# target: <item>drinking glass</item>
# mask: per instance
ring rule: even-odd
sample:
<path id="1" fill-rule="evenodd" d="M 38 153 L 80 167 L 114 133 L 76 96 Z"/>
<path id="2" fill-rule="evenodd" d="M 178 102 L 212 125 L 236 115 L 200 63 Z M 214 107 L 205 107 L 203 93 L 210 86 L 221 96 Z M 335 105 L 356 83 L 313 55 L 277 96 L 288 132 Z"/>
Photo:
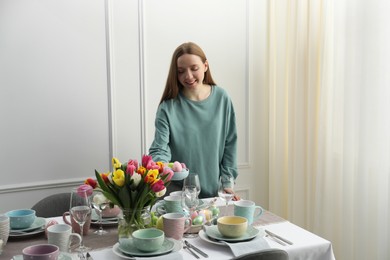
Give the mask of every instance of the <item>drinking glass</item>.
<path id="1" fill-rule="evenodd" d="M 79 188 L 73 188 L 71 192 L 70 207 L 70 213 L 72 218 L 79 224 L 80 228 L 80 235 L 82 239 L 80 243 L 80 246 L 76 249 L 79 253 L 80 260 L 81 259 L 85 259 L 84 252 L 85 252 L 90 249 L 86 247 L 85 248 L 83 241 L 83 227 L 88 217 L 91 213 L 90 200 L 88 192 Z"/>
<path id="2" fill-rule="evenodd" d="M 184 210 L 188 212 L 188 213 L 191 218 L 196 209 L 199 203 L 198 196 L 198 191 L 196 187 L 194 186 L 184 186 L 182 194 L 182 206 Z M 185 233 L 183 236 L 188 238 L 193 237 L 197 237 L 197 234 L 193 233 Z"/>
<path id="3" fill-rule="evenodd" d="M 94 190 L 92 196 L 91 203 L 93 207 L 98 215 L 98 216 L 99 229 L 93 232 L 96 234 L 101 235 L 108 233 L 107 231 L 103 229 L 102 220 L 102 211 L 108 207 L 109 207 L 109 202 L 101 191 L 97 190 Z"/>
<path id="4" fill-rule="evenodd" d="M 234 178 L 230 176 L 221 176 L 219 180 L 218 189 L 218 194 L 221 199 L 226 202 L 225 209 L 225 215 L 228 215 L 228 206 L 229 202 L 234 196 L 234 194 L 228 193 L 226 192 L 225 188 L 229 188 L 234 189 Z"/>
<path id="5" fill-rule="evenodd" d="M 196 189 L 197 195 L 198 196 L 199 196 L 201 189 L 200 182 L 198 174 L 194 173 L 190 173 L 184 180 L 183 185 L 183 190 L 187 187 L 194 188 Z"/>

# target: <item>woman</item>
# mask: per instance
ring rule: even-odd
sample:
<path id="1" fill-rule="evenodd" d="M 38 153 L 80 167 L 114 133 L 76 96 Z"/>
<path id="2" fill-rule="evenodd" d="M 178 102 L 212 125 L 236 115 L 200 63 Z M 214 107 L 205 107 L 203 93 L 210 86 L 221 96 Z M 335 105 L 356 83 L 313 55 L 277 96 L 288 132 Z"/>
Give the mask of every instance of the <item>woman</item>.
<path id="1" fill-rule="evenodd" d="M 218 196 L 218 187 L 219 177 L 230 176 L 237 178 L 237 134 L 234 107 L 231 100 L 224 89 L 217 86 L 212 77 L 207 59 L 202 49 L 194 43 L 188 42 L 180 45 L 174 52 L 172 58 L 165 88 L 156 114 L 155 127 L 155 138 L 148 152 L 155 161 L 171 162 L 175 161 L 184 162 L 189 169 L 191 173 L 198 173 L 201 185 L 201 198 Z M 234 194 L 233 188 L 226 187 L 224 191 Z M 177 189 L 181 189 L 181 183 L 172 183 Z M 239 200 L 236 194 L 233 199 Z"/>

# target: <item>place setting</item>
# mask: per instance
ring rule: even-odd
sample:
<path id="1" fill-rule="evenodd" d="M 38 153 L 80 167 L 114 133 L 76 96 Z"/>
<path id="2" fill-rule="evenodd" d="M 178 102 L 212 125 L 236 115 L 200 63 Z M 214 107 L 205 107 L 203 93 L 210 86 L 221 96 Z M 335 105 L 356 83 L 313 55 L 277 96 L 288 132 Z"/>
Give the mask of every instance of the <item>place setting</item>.
<path id="1" fill-rule="evenodd" d="M 29 209 L 15 209 L 17 210 L 12 210 L 5 213 L 5 216 L 9 217 L 10 228 L 9 231 L 9 237 L 12 238 L 27 237 L 43 233 L 45 232 L 46 219 L 41 217 L 36 217 L 36 213 L 35 210 Z"/>
<path id="2" fill-rule="evenodd" d="M 114 245 L 112 251 L 118 256 L 125 259 L 135 259 L 135 257 L 154 257 L 159 256 L 160 260 L 162 256 L 166 255 L 168 257 L 165 259 L 175 259 L 175 255 L 174 253 L 179 251 L 182 246 L 181 241 L 166 236 L 164 231 L 156 228 L 147 228 L 143 229 L 140 229 L 133 232 L 131 237 L 127 238 L 123 238 L 119 239 L 119 242 Z M 181 259 L 177 253 L 176 258 Z"/>

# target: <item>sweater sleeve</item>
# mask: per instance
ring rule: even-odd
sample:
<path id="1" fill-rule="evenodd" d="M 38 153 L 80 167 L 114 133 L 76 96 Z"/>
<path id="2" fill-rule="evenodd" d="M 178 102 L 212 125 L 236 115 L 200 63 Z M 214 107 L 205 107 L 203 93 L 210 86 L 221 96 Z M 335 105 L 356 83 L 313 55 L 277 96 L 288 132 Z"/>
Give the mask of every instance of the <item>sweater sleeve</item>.
<path id="1" fill-rule="evenodd" d="M 154 161 L 170 162 L 171 158 L 171 152 L 169 146 L 169 141 L 170 131 L 168 119 L 167 115 L 162 108 L 161 104 L 158 109 L 156 114 L 155 125 L 155 135 L 154 140 L 149 150 L 149 155 L 151 155 Z"/>
<path id="2" fill-rule="evenodd" d="M 221 177 L 228 176 L 232 176 L 235 180 L 238 176 L 237 163 L 237 134 L 235 114 L 234 108 L 232 102 L 230 102 L 226 116 L 226 126 L 225 130 L 226 137 L 224 151 L 222 160 L 221 165 Z"/>

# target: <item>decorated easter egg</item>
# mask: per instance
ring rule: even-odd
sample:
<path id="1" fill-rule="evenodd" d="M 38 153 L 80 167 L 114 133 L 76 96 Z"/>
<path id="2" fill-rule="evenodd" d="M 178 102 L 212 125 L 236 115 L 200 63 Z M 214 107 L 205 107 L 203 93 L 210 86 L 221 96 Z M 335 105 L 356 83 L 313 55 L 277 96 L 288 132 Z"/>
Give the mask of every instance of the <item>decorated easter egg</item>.
<path id="1" fill-rule="evenodd" d="M 218 207 L 214 207 L 210 210 L 212 211 L 212 216 L 218 216 L 220 212 L 220 211 Z"/>
<path id="2" fill-rule="evenodd" d="M 212 211 L 211 211 L 207 209 L 203 210 L 203 213 L 205 217 L 205 220 L 208 221 L 212 218 Z"/>
<path id="3" fill-rule="evenodd" d="M 198 212 L 196 211 L 194 211 L 191 215 L 191 219 L 193 220 L 198 216 Z"/>
<path id="4" fill-rule="evenodd" d="M 202 220 L 205 221 L 206 221 L 206 217 L 204 211 L 200 211 L 198 214 L 198 217 L 202 217 Z"/>
<path id="5" fill-rule="evenodd" d="M 193 219 L 192 224 L 195 225 L 202 225 L 204 220 L 204 217 L 200 215 L 199 215 Z"/>
<path id="6" fill-rule="evenodd" d="M 173 163 L 172 170 L 175 172 L 181 172 L 182 170 L 182 166 L 180 162 L 176 161 Z"/>

